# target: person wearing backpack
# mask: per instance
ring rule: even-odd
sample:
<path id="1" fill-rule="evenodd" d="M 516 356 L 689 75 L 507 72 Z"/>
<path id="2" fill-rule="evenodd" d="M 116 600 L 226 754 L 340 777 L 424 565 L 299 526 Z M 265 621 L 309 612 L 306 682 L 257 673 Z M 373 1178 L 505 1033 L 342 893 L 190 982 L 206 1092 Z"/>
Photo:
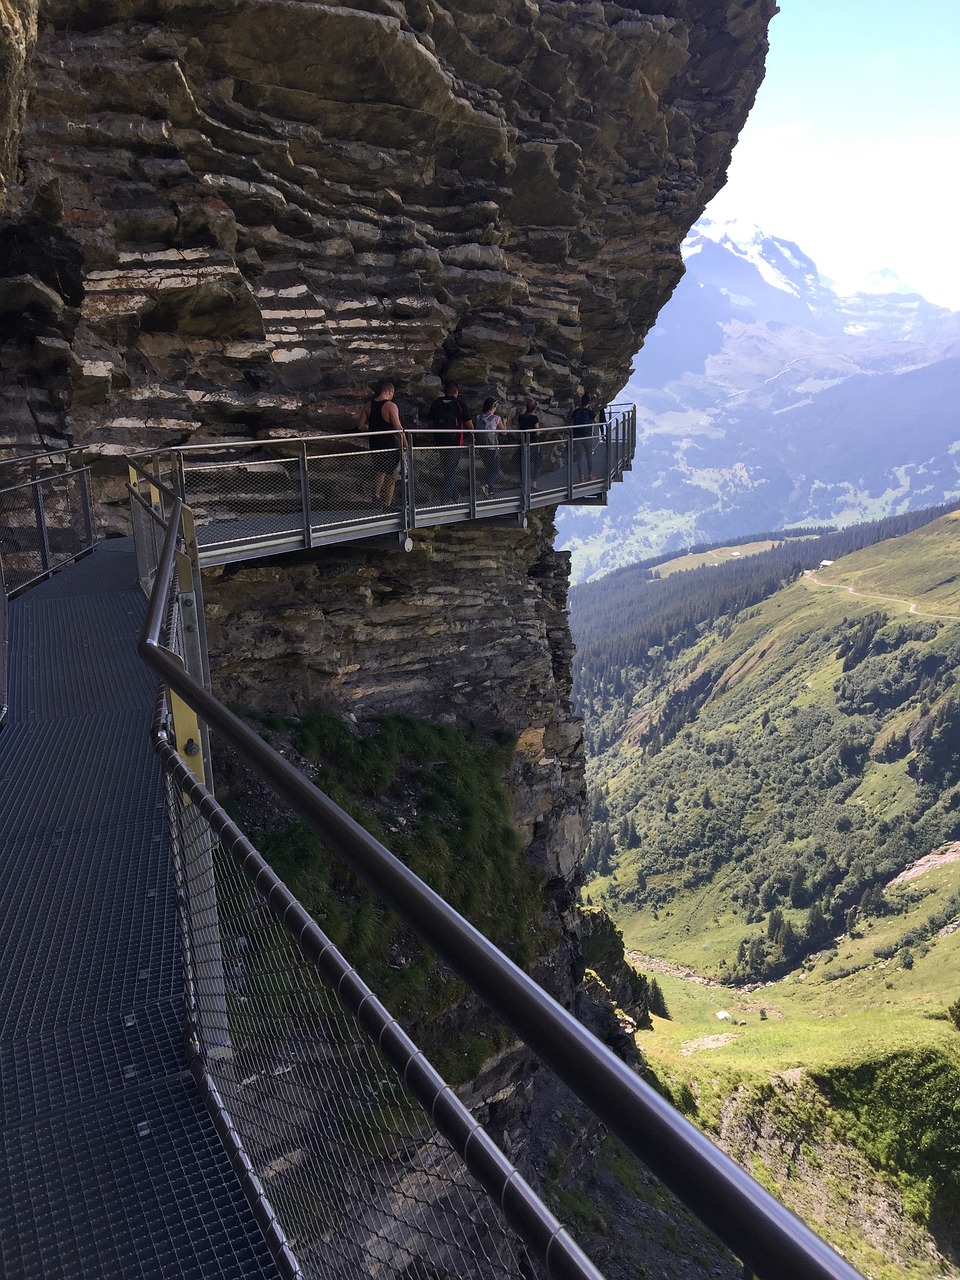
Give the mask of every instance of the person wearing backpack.
<path id="1" fill-rule="evenodd" d="M 500 447 L 501 435 L 506 429 L 505 422 L 498 412 L 499 404 L 495 397 L 489 397 L 484 401 L 483 409 L 476 419 L 476 430 L 478 434 L 478 441 L 483 447 L 483 453 L 486 472 L 486 493 L 491 495 L 494 485 L 499 481 L 501 468 L 500 463 Z"/>
<path id="2" fill-rule="evenodd" d="M 465 431 L 473 431 L 473 422 L 466 404 L 460 396 L 458 383 L 449 380 L 444 387 L 444 394 L 433 401 L 428 411 L 428 419 L 435 431 L 434 442 L 440 449 L 443 480 L 443 497 L 445 502 L 454 502 L 456 495 L 457 473 L 466 442 Z"/>

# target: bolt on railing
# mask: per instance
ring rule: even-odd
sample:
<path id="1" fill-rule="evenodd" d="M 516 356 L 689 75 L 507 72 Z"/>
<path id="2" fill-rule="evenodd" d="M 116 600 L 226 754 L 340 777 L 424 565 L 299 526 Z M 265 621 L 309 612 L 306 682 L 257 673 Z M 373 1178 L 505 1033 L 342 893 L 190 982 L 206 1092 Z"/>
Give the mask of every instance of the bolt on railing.
<path id="1" fill-rule="evenodd" d="M 171 699 L 213 730 L 265 784 L 458 975 L 544 1064 L 762 1279 L 771 1280 L 862 1280 L 855 1270 L 679 1114 L 440 897 L 211 694 L 161 644 L 162 625 L 170 607 L 182 504 L 171 490 L 165 494 L 169 523 L 141 647 L 143 658 L 168 687 Z M 592 1265 L 547 1226 L 551 1217 L 516 1174 L 507 1174 L 494 1153 L 464 1128 L 472 1123 L 448 1089 L 432 1095 L 435 1082 L 421 1054 L 413 1056 L 404 1069 L 404 1080 L 427 1105 L 435 1122 L 551 1275 L 594 1275 Z M 251 888 L 313 958 L 327 954 L 330 944 L 261 858 L 232 836 L 231 841 L 247 871 Z M 162 749 L 167 765 L 180 756 L 175 782 L 188 802 L 213 812 L 217 802 L 201 793 L 187 774 L 192 758 L 183 752 L 184 734 L 193 734 L 189 718 L 179 726 L 175 704 L 172 713 L 172 743 Z M 229 985 L 234 953 L 221 943 L 211 971 L 223 970 L 225 986 L 213 997 L 214 1011 L 230 1004 Z M 205 1053 L 207 1064 L 224 1059 L 222 1038 L 215 1034 Z M 394 1023 L 377 1032 L 384 1047 L 402 1034 Z M 289 1149 L 267 1166 L 284 1172 L 293 1157 Z M 243 933 L 242 974 L 255 954 Z M 181 535 L 180 547 L 196 561 L 196 549 Z M 364 994 L 356 1006 L 361 1023 L 369 1003 Z M 220 900 L 207 916 L 211 928 L 220 910 Z M 244 1142 L 247 1160 L 256 1138 Z M 274 1070 L 283 1073 L 290 1064 L 279 1061 Z M 286 997 L 274 988 L 272 998 Z"/>

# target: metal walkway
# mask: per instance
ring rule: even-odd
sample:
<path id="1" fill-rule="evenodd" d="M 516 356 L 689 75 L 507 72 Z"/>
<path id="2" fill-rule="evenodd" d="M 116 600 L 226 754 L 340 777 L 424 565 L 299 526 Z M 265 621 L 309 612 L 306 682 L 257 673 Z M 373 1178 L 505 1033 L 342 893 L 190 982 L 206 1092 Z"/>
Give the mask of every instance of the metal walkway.
<path id="1" fill-rule="evenodd" d="M 567 463 L 553 474 L 522 440 L 519 489 L 484 490 L 476 470 L 483 446 L 468 446 L 466 492 L 440 509 L 422 497 L 438 477 L 457 478 L 432 451 L 406 451 L 401 512 L 366 503 L 357 529 L 334 499 L 370 478 L 369 456 L 350 481 L 356 453 L 314 457 L 301 439 L 294 458 L 264 457 L 261 443 L 238 462 L 235 449 L 199 467 L 178 453 L 129 462 L 138 557 L 127 540 L 92 545 L 87 466 L 68 457 L 13 460 L 13 481 L 0 488 L 0 677 L 9 640 L 10 696 L 0 678 L 0 1039 L 0 1275 L 6 1280 L 255 1279 L 305 1275 L 461 1276 L 468 1280 L 536 1274 L 602 1280 L 595 1266 L 199 780 L 197 742 L 212 727 L 337 856 L 352 869 L 554 1074 L 764 1280 L 862 1280 L 859 1274 L 683 1118 L 430 888 L 210 694 L 206 685 L 198 586 L 204 534 L 226 538 L 219 563 L 296 548 L 376 534 L 395 521 L 403 537 L 421 525 L 525 512 L 544 500 L 589 500 L 588 483 L 604 492 L 627 465 L 636 422 L 632 414 L 604 426 L 603 478 L 573 483 L 575 437 L 549 445 Z M 269 527 L 217 531 L 223 505 Z M 140 657 L 166 686 L 161 701 Z M 148 623 L 139 587 L 152 584 Z"/>
<path id="2" fill-rule="evenodd" d="M 578 437 L 579 426 L 558 427 L 542 440 L 528 432 L 513 432 L 503 446 L 486 444 L 469 432 L 465 445 L 438 446 L 435 432 L 408 432 L 401 463 L 388 488 L 394 499 L 388 507 L 375 496 L 378 468 L 395 466 L 393 460 L 377 462 L 383 455 L 359 446 L 357 434 L 197 445 L 132 455 L 130 481 L 145 504 L 163 511 L 162 487 L 176 493 L 194 514 L 198 560 L 203 567 L 387 535 L 406 545 L 411 530 L 492 518 L 525 521 L 529 512 L 569 503 L 598 504 L 631 467 L 636 440 L 636 408 L 610 405 L 608 420 L 586 428 L 592 435 Z"/>
<path id="3" fill-rule="evenodd" d="M 144 611 L 131 540 L 101 543 L 90 556 L 10 603 L 10 710 L 0 747 L 0 1276 L 13 1278 L 272 1277 L 278 1274 L 199 1092 L 184 1064 L 180 960 L 160 769 L 147 733 L 156 691 L 135 650 Z"/>

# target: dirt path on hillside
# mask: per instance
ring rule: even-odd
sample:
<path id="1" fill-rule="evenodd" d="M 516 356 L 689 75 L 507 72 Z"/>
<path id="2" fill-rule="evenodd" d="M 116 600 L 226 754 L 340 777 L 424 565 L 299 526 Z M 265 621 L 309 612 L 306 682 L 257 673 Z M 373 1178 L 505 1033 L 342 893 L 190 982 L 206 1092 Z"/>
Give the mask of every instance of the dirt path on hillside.
<path id="1" fill-rule="evenodd" d="M 821 581 L 814 570 L 804 570 L 803 577 L 819 587 L 826 589 L 842 590 L 855 597 L 873 601 L 896 603 L 907 606 L 910 613 L 919 617 L 956 622 L 960 620 L 960 614 L 946 614 L 935 613 L 920 609 L 916 602 L 901 598 L 885 596 L 857 591 L 851 587 L 841 584 L 829 583 Z"/>
<path id="2" fill-rule="evenodd" d="M 723 1033 L 683 1042 L 680 1046 L 680 1053 L 684 1056 L 690 1056 L 697 1051 L 713 1049 L 722 1047 L 738 1038 L 734 1033 Z"/>
<path id="3" fill-rule="evenodd" d="M 731 986 L 697 973 L 687 967 L 674 964 L 663 959 L 633 950 L 626 950 L 625 955 L 629 963 L 644 974 L 654 973 L 682 979 L 715 990 L 723 991 L 730 1000 L 737 1000 L 741 1013 L 764 1013 L 778 1022 L 784 1017 L 778 1006 L 760 998 L 747 1004 L 743 1002 L 745 996 L 754 996 L 759 991 L 774 984 L 769 982 L 749 983 L 743 985 Z"/>
<path id="4" fill-rule="evenodd" d="M 917 860 L 888 882 L 888 887 L 907 882 L 918 877 L 927 871 L 939 866 L 960 861 L 960 841 L 945 845 Z"/>

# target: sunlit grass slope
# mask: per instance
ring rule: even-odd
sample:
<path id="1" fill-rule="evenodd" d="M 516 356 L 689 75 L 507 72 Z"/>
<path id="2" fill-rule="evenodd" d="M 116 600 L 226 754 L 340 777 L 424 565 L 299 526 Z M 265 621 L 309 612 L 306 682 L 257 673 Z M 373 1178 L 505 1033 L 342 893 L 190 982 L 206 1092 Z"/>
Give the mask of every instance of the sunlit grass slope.
<path id="1" fill-rule="evenodd" d="M 825 583 L 837 584 L 860 592 L 905 598 L 915 603 L 918 609 L 960 616 L 960 511 L 954 511 L 903 538 L 889 540 L 846 557 L 818 572 L 818 578 Z"/>
<path id="2" fill-rule="evenodd" d="M 936 932 L 904 961 L 901 950 L 882 958 L 908 932 L 923 934 L 925 923 L 960 890 L 960 863 L 954 861 L 886 891 L 892 913 L 837 937 L 835 944 L 780 981 L 740 990 L 706 985 L 669 974 L 657 975 L 671 1019 L 653 1018 L 654 1030 L 637 1038 L 656 1075 L 703 1128 L 726 1138 L 750 1170 L 876 1280 L 929 1279 L 960 1274 L 948 1257 L 938 1256 L 927 1234 L 945 1220 L 955 1220 L 960 1164 L 960 1031 L 944 1012 L 960 993 L 960 931 Z M 853 1201 L 867 1185 L 876 1204 L 872 1217 L 897 1221 L 895 1249 L 857 1215 Z M 772 1136 L 772 1147 L 735 1139 L 736 1125 Z M 810 1178 L 826 1180 L 828 1195 L 814 1194 Z M 776 1158 L 779 1151 L 795 1154 L 785 1162 Z"/>
<path id="3" fill-rule="evenodd" d="M 600 796 L 610 843 L 597 861 L 586 892 L 614 912 L 628 945 L 716 977 L 733 977 L 743 939 L 762 938 L 776 907 L 798 938 L 781 960 L 799 958 L 812 904 L 823 907 L 827 925 L 812 950 L 843 925 L 845 913 L 868 887 L 879 885 L 939 842 L 960 837 L 960 780 L 952 761 L 930 763 L 923 754 L 934 750 L 937 720 L 957 705 L 960 623 L 911 613 L 911 605 L 933 601 L 938 613 L 949 606 L 947 565 L 960 565 L 960 518 L 952 514 L 913 534 L 850 555 L 829 568 L 831 587 L 800 579 L 727 625 L 711 629 L 672 663 L 657 684 L 643 689 L 620 738 L 591 765 L 591 782 Z M 657 752 L 649 749 L 649 728 L 665 722 L 680 706 L 670 739 Z M 841 589 L 853 583 L 872 587 L 866 598 Z M 698 696 L 688 708 L 682 701 L 691 688 Z M 751 976 L 776 976 L 766 964 Z M 942 731 L 946 741 L 954 735 L 952 720 Z"/>
<path id="4" fill-rule="evenodd" d="M 671 1015 L 638 1038 L 654 1072 L 679 1105 L 876 1280 L 960 1276 L 955 1242 L 960 1204 L 960 1031 L 947 1012 L 960 996 L 960 517 L 953 513 L 912 534 L 856 552 L 782 589 L 745 614 L 710 625 L 636 692 L 624 731 L 591 765 L 595 818 L 589 898 L 612 911 L 642 969 L 656 975 Z"/>

